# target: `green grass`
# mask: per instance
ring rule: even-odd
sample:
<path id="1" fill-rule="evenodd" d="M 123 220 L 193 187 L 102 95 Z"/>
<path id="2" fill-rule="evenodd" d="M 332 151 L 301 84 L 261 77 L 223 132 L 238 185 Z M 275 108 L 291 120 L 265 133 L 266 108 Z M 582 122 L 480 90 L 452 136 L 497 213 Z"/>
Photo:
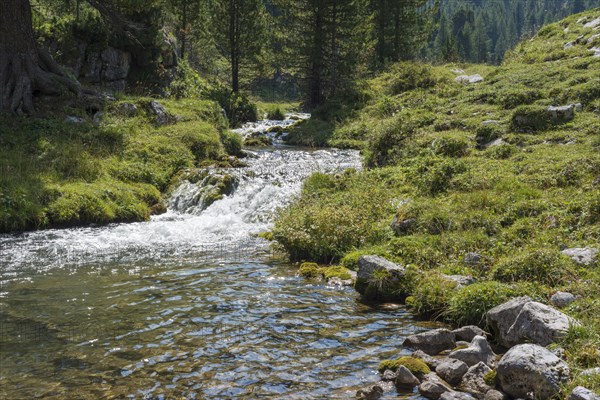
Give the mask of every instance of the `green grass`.
<path id="1" fill-rule="evenodd" d="M 174 123 L 157 127 L 144 106 L 152 99 L 127 97 L 106 105 L 101 122 L 95 123 L 85 109 L 86 105 L 70 99 L 54 99 L 53 104 L 40 104 L 40 115 L 28 118 L 0 116 L 0 156 L 2 172 L 0 176 L 0 232 L 116 222 L 142 221 L 164 209 L 161 193 L 166 192 L 176 176 L 182 169 L 196 166 L 210 160 L 219 160 L 229 152 L 236 155 L 241 147 L 241 139 L 226 132 L 227 124 L 217 104 L 211 101 L 191 99 L 164 99 L 160 101 L 174 118 Z M 135 103 L 139 110 L 133 115 L 128 115 L 123 108 L 124 103 Z M 84 122 L 79 124 L 64 122 L 67 114 L 83 117 Z"/>
<path id="2" fill-rule="evenodd" d="M 272 233 L 293 258 L 341 264 L 354 270 L 361 254 L 378 254 L 418 271 L 401 287 L 387 287 L 385 276 L 378 276 L 368 283 L 372 289 L 367 295 L 404 298 L 416 313 L 458 324 L 485 324 L 485 312 L 515 296 L 526 295 L 546 303 L 556 290 L 567 290 L 581 297 L 564 311 L 583 322 L 581 328 L 573 329 L 562 343 L 574 374 L 564 393 L 578 383 L 600 391 L 599 380 L 577 376 L 582 369 L 599 366 L 600 324 L 600 276 L 598 266 L 580 267 L 559 253 L 562 247 L 600 247 L 600 58 L 594 58 L 582 43 L 563 51 L 563 45 L 584 34 L 585 39 L 594 33 L 576 22 L 580 14 L 542 29 L 535 38 L 524 42 L 511 52 L 501 66 L 457 65 L 427 66 L 403 63 L 364 83 L 367 100 L 356 110 L 333 122 L 314 122 L 305 136 L 298 134 L 297 141 L 326 143 L 362 149 L 366 171 L 334 177 L 315 175 L 306 182 L 299 198 L 280 214 Z M 582 102 L 583 108 L 572 120 L 554 124 L 547 119 L 546 106 L 563 105 Z M 454 82 L 453 68 L 483 75 L 485 82 L 469 85 Z M 473 275 L 479 282 L 461 289 L 440 274 Z M 398 237 L 388 227 L 395 215 L 401 221 L 412 218 L 411 228 Z M 475 265 L 465 265 L 464 258 L 468 252 L 478 252 L 482 260 Z M 600 8 L 583 13 L 591 18 L 600 18 Z M 495 139 L 503 139 L 500 145 L 485 147 Z M 315 141 L 315 134 L 328 131 Z M 517 116 L 528 116 L 525 124 Z"/>

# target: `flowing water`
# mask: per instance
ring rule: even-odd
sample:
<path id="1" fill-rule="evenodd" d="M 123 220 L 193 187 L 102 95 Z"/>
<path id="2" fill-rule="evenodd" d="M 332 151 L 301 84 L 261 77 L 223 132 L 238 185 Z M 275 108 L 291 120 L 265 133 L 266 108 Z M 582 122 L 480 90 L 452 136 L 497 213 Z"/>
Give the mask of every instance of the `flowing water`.
<path id="1" fill-rule="evenodd" d="M 348 168 L 361 168 L 357 152 L 330 149 L 314 151 L 279 146 L 250 152 L 245 167 L 226 170 L 208 170 L 196 183 L 184 182 L 172 193 L 168 212 L 147 222 L 27 233 L 0 236 L 0 398 L 15 399 L 48 398 L 90 399 L 105 398 L 352 398 L 357 389 L 380 378 L 376 370 L 379 360 L 406 352 L 400 345 L 405 335 L 422 330 L 402 308 L 376 308 L 360 303 L 355 290 L 307 281 L 295 275 L 298 268 L 270 250 L 270 244 L 254 234 L 270 229 L 274 213 L 298 195 L 303 179 L 315 171 L 335 173 Z M 227 177 L 232 187 L 222 199 L 205 205 L 206 191 L 213 188 L 215 180 L 209 176 Z"/>

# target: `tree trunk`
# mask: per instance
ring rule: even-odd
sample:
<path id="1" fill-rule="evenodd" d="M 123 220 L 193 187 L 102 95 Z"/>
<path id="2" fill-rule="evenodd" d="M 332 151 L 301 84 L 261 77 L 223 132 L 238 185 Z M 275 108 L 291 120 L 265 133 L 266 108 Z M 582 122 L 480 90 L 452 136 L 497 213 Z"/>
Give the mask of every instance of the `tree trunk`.
<path id="1" fill-rule="evenodd" d="M 67 77 L 60 67 L 46 51 L 38 48 L 33 35 L 31 8 L 28 0 L 0 0 L 0 110 L 18 114 L 34 112 L 33 101 L 33 93 L 54 94 L 59 94 L 67 89 L 79 94 L 80 88 L 78 82 Z"/>

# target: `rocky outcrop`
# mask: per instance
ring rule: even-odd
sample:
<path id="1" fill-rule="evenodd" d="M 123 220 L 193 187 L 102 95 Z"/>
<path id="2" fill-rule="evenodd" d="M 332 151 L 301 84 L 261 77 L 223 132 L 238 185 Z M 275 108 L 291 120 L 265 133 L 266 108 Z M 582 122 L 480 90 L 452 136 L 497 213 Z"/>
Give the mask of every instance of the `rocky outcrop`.
<path id="1" fill-rule="evenodd" d="M 83 45 L 79 48 L 81 53 L 79 62 L 75 69 L 75 75 L 92 84 L 100 84 L 111 87 L 116 90 L 123 91 L 126 85 L 126 81 L 131 67 L 132 57 L 130 53 L 112 47 L 108 47 L 100 51 L 90 50 L 87 46 Z"/>
<path id="2" fill-rule="evenodd" d="M 588 266 L 593 264 L 597 262 L 598 258 L 599 250 L 594 248 L 585 247 L 587 248 L 569 248 L 562 251 L 561 253 L 571 258 L 576 263 L 581 265 Z"/>
<path id="3" fill-rule="evenodd" d="M 148 103 L 147 108 L 150 113 L 153 117 L 156 124 L 159 125 L 165 125 L 170 123 L 173 121 L 173 117 L 169 114 L 162 104 L 157 101 L 153 100 Z"/>
<path id="4" fill-rule="evenodd" d="M 508 348 L 521 343 L 530 342 L 546 346 L 558 340 L 568 331 L 569 327 L 577 322 L 563 313 L 549 306 L 536 302 L 526 296 L 511 300 L 488 311 L 486 316 L 488 324 L 492 329 L 499 344 Z"/>
<path id="5" fill-rule="evenodd" d="M 468 348 L 455 350 L 448 355 L 448 357 L 454 359 L 462 361 L 468 366 L 472 366 L 482 362 L 486 365 L 491 367 L 495 364 L 496 356 L 484 336 L 475 336 Z"/>
<path id="6" fill-rule="evenodd" d="M 437 367 L 442 361 L 440 358 L 433 357 L 430 355 L 426 353 L 421 350 L 416 350 L 418 351 L 413 352 L 411 356 L 411 357 L 420 359 L 432 369 L 436 369 Z"/>
<path id="7" fill-rule="evenodd" d="M 407 367 L 403 366 L 399 366 L 396 372 L 395 383 L 396 386 L 402 388 L 413 388 L 419 385 L 420 383 L 419 379 L 413 375 L 413 374 Z"/>
<path id="8" fill-rule="evenodd" d="M 403 341 L 403 346 L 418 349 L 430 355 L 435 355 L 444 350 L 453 349 L 456 345 L 455 336 L 449 329 L 437 329 L 409 336 Z"/>
<path id="9" fill-rule="evenodd" d="M 545 348 L 534 344 L 522 344 L 511 348 L 502 358 L 498 364 L 497 371 L 497 377 L 503 391 L 515 398 L 538 398 L 549 399 L 559 392 L 561 386 L 568 379 L 570 371 L 566 363 Z"/>

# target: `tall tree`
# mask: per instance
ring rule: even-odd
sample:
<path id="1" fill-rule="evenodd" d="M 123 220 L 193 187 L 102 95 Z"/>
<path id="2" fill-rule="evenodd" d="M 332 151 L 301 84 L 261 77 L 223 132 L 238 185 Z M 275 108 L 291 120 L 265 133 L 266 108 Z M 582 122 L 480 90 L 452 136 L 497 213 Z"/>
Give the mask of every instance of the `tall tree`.
<path id="1" fill-rule="evenodd" d="M 58 94 L 67 89 L 75 93 L 80 94 L 80 85 L 73 79 L 69 78 L 59 65 L 53 60 L 49 53 L 38 47 L 33 34 L 31 8 L 29 0 L 1 0 L 0 5 L 0 110 L 18 114 L 25 113 L 30 113 L 34 112 L 33 99 L 34 92 L 40 92 L 46 94 Z"/>

